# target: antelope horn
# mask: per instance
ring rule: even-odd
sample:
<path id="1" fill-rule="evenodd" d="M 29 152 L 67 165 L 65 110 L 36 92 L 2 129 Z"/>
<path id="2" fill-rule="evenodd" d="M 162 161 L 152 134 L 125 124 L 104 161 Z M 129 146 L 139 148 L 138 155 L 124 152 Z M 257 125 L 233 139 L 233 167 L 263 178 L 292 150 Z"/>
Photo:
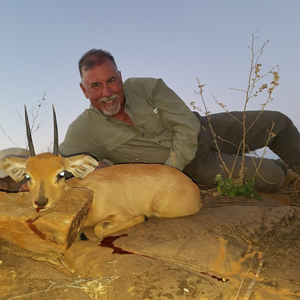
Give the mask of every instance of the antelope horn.
<path id="1" fill-rule="evenodd" d="M 56 115 L 54 107 L 54 105 L 52 105 L 53 107 L 53 114 L 54 130 L 54 139 L 53 154 L 54 156 L 58 156 L 59 152 L 58 154 L 58 131 Z"/>
<path id="2" fill-rule="evenodd" d="M 31 132 L 29 122 L 28 120 L 28 116 L 26 106 L 25 107 L 25 116 L 26 130 L 28 145 L 30 153 L 30 156 L 35 156 L 35 152 L 33 144 Z"/>

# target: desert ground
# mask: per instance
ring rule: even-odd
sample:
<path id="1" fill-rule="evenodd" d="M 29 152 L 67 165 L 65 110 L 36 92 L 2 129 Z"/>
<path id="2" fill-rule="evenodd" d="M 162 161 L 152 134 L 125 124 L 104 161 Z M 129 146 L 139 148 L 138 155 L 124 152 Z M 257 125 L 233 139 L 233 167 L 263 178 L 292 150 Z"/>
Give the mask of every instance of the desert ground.
<path id="1" fill-rule="evenodd" d="M 154 217 L 139 225 L 116 234 L 101 241 L 93 238 L 89 240 L 76 240 L 63 254 L 53 251 L 35 252 L 29 236 L 27 246 L 21 247 L 9 241 L 6 235 L 0 235 L 0 299 L 36 300 L 41 299 L 71 300 L 98 299 L 121 300 L 134 299 L 148 300 L 187 299 L 207 300 L 220 299 L 249 299 L 253 300 L 300 299 L 300 282 L 299 278 L 300 262 L 300 211 L 298 197 L 282 192 L 270 194 L 261 194 L 262 201 L 242 197 L 236 198 L 214 195 L 214 188 L 201 189 L 203 208 L 196 215 L 172 219 L 159 219 Z M 6 196 L 1 191 L 0 202 L 4 201 Z"/>

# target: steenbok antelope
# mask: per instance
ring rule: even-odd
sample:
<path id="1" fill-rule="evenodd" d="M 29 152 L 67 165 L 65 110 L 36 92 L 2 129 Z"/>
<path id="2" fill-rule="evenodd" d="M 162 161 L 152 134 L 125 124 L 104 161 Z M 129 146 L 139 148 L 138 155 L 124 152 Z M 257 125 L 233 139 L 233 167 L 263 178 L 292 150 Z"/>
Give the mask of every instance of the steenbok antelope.
<path id="1" fill-rule="evenodd" d="M 21 181 L 25 175 L 28 179 L 28 187 L 33 205 L 38 211 L 53 207 L 63 196 L 65 189 L 72 187 L 84 187 L 94 191 L 94 198 L 85 223 L 83 227 L 90 227 L 95 226 L 95 234 L 101 238 L 144 222 L 146 217 L 154 216 L 162 218 L 173 218 L 195 214 L 202 207 L 199 188 L 186 175 L 174 168 L 167 166 L 155 164 L 121 164 L 102 169 L 95 169 L 99 163 L 89 155 L 79 155 L 71 157 L 61 157 L 58 153 L 58 140 L 56 116 L 53 107 L 54 129 L 54 148 L 53 153 L 44 153 L 35 155 L 25 106 L 25 115 L 28 141 L 30 153 L 29 158 L 10 157 L 3 160 L 0 164 L 0 168 L 16 181 Z M 75 177 L 65 181 L 64 176 L 64 171 L 70 171 Z"/>

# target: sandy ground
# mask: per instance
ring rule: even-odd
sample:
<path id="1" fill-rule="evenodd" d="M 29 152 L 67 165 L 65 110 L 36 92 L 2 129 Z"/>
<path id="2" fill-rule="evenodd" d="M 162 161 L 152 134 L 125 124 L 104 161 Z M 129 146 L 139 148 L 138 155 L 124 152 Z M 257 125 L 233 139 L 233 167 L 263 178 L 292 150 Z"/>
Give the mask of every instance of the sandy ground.
<path id="1" fill-rule="evenodd" d="M 216 196 L 203 190 L 204 208 L 194 216 L 174 219 L 162 219 L 152 218 L 148 221 L 135 227 L 119 233 L 102 241 L 76 241 L 64 255 L 53 253 L 39 254 L 26 250 L 0 239 L 0 299 L 54 299 L 58 300 L 97 299 L 121 300 L 134 299 L 196 299 L 201 300 L 222 299 L 300 299 L 300 282 L 299 278 L 300 268 L 300 207 L 283 193 L 267 194 L 262 195 L 263 201 L 243 198 L 231 198 Z"/>

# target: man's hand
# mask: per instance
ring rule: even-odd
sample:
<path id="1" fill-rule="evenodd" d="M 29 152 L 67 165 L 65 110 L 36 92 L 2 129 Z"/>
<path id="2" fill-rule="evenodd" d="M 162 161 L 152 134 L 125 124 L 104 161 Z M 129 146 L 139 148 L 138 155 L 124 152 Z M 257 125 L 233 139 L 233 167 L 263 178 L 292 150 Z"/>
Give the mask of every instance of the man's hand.
<path id="1" fill-rule="evenodd" d="M 113 165 L 114 165 L 113 163 L 106 159 L 104 159 L 100 161 L 99 160 L 98 165 L 95 169 L 96 171 L 96 169 L 100 169 L 112 166 Z"/>
<path id="2" fill-rule="evenodd" d="M 11 177 L 7 176 L 5 177 L 0 179 L 0 190 L 10 192 L 18 192 L 20 189 L 22 185 L 22 182 L 15 182 Z"/>
<path id="3" fill-rule="evenodd" d="M 0 190 L 6 190 L 4 191 L 8 190 L 8 186 L 7 182 L 5 182 L 0 179 Z"/>

